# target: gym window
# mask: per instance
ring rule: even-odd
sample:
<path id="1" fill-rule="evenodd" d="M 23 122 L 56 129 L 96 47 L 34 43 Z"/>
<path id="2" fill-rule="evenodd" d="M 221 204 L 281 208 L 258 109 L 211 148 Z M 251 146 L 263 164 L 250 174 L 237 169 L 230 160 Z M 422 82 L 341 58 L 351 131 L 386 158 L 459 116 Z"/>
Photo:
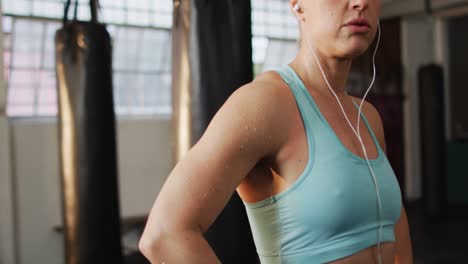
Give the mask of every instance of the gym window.
<path id="1" fill-rule="evenodd" d="M 120 116 L 159 115 L 168 116 L 171 112 L 171 57 L 167 51 L 171 44 L 172 0 L 100 0 L 101 9 L 99 13 L 99 20 L 108 24 L 108 30 L 113 40 L 114 98 L 116 114 Z M 64 0 L 3 0 L 3 11 L 4 55 L 5 77 L 8 89 L 8 101 L 7 112 L 10 117 L 39 117 L 56 116 L 57 112 L 55 66 L 55 49 L 54 38 L 56 30 L 61 28 Z M 90 20 L 89 0 L 79 0 L 78 20 Z"/>
<path id="2" fill-rule="evenodd" d="M 172 0 L 100 0 L 99 20 L 107 24 L 113 40 L 114 94 L 115 109 L 118 116 L 137 116 L 160 115 L 168 117 L 172 113 L 171 96 L 171 58 L 168 50 L 171 46 Z M 3 29 L 5 78 L 8 91 L 7 114 L 12 117 L 53 117 L 57 114 L 54 43 L 55 31 L 60 28 L 63 11 L 64 0 L 3 0 Z M 252 0 L 253 60 L 256 74 L 288 61 L 297 49 L 298 26 L 286 0 Z M 90 16 L 88 4 L 90 0 L 79 0 L 78 20 L 89 20 Z"/>

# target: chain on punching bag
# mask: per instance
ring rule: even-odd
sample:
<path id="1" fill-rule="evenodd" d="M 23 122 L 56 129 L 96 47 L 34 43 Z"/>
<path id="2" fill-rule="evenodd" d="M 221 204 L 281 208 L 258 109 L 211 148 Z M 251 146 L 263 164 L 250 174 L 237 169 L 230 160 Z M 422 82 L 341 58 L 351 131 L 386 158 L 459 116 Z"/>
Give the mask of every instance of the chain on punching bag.
<path id="1" fill-rule="evenodd" d="M 75 18 L 72 22 L 66 19 L 71 0 L 65 3 L 65 13 L 62 28 L 56 32 L 56 66 L 59 109 L 60 163 L 61 168 L 66 259 L 66 264 L 122 263 L 118 193 L 115 122 L 112 87 L 112 62 L 111 39 L 104 25 L 97 23 L 97 0 L 90 0 L 92 20 L 88 22 L 77 22 L 76 17 L 77 3 L 75 3 Z"/>

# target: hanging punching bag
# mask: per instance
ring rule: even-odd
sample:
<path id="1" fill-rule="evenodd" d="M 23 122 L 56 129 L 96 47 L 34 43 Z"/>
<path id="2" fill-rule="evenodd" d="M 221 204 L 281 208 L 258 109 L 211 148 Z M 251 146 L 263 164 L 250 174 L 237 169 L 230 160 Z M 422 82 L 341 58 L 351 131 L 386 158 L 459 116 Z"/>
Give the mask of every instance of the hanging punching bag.
<path id="1" fill-rule="evenodd" d="M 251 81 L 253 77 L 251 37 L 251 11 L 250 0 L 221 0 L 214 1 L 200 0 L 193 0 L 192 25 L 196 33 L 196 38 L 193 42 L 194 57 L 198 59 L 194 68 L 194 72 L 198 78 L 193 87 L 199 97 L 197 105 L 198 109 L 193 109 L 199 114 L 194 129 L 194 140 L 198 140 L 215 114 L 231 94 L 239 87 Z M 229 202 L 205 235 L 207 240 L 223 263 L 257 263 L 257 256 L 244 206 L 237 193 L 234 193 Z"/>
<path id="2" fill-rule="evenodd" d="M 173 57 L 173 109 L 174 135 L 175 143 L 174 150 L 176 163 L 186 153 L 191 145 L 199 140 L 214 115 L 230 95 L 239 87 L 251 81 L 253 77 L 251 33 L 251 11 L 250 0 L 174 0 Z M 258 263 L 258 258 L 244 206 L 236 192 L 204 236 L 223 264 L 240 263 L 251 264 Z"/>
<path id="3" fill-rule="evenodd" d="M 112 78 L 111 39 L 104 25 L 97 23 L 97 0 L 90 0 L 92 22 L 76 22 L 77 5 L 75 8 L 75 20 L 70 22 L 67 15 L 71 0 L 65 3 L 65 14 L 62 28 L 56 32 L 56 67 L 59 109 L 58 118 L 59 128 L 60 164 L 61 168 L 66 260 L 66 264 L 83 264 L 122 263 L 117 173 L 115 118 L 113 105 Z"/>
<path id="4" fill-rule="evenodd" d="M 431 220 L 439 219 L 445 215 L 447 206 L 445 164 L 446 153 L 445 144 L 445 135 L 444 130 L 445 124 L 444 120 L 443 71 L 441 67 L 436 65 L 428 65 L 422 67 L 419 71 L 419 80 L 420 108 L 421 142 L 423 186 L 423 194 L 424 210 L 426 215 Z"/>

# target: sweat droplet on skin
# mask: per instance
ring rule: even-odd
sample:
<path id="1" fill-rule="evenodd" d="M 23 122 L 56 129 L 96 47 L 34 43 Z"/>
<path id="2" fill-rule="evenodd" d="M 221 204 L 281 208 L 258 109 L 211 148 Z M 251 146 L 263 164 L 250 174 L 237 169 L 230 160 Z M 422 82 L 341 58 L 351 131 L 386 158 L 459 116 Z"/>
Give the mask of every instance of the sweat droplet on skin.
<path id="1" fill-rule="evenodd" d="M 209 193 L 214 193 L 218 190 L 214 187 L 213 187 L 209 189 L 208 192 Z"/>

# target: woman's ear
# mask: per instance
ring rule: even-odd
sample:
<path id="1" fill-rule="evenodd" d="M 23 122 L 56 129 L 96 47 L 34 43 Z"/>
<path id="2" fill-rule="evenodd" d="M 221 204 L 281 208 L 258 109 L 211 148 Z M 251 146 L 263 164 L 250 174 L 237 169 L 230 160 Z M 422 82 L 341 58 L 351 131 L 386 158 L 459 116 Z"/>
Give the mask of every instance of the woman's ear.
<path id="1" fill-rule="evenodd" d="M 299 3 L 296 3 L 293 8 L 296 12 L 299 12 L 300 11 L 300 7 Z"/>
<path id="2" fill-rule="evenodd" d="M 294 14 L 298 20 L 303 21 L 304 19 L 302 9 L 299 0 L 291 0 L 290 3 L 290 5 L 294 13 Z"/>

